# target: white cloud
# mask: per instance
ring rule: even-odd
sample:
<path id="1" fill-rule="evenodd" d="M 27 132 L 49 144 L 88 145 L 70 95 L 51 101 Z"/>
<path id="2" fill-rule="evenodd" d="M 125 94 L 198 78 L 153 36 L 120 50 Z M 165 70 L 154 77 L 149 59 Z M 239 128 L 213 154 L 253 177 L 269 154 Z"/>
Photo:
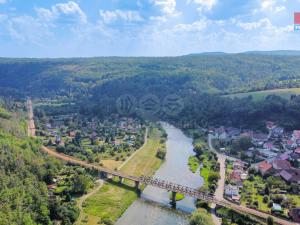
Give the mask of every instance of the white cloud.
<path id="1" fill-rule="evenodd" d="M 272 25 L 269 19 L 268 18 L 264 18 L 260 20 L 255 22 L 238 22 L 237 25 L 242 28 L 246 30 L 252 30 L 257 29 L 263 27 L 271 27 Z"/>
<path id="2" fill-rule="evenodd" d="M 0 0 L 0 4 L 5 4 L 6 2 L 6 0 Z"/>
<path id="3" fill-rule="evenodd" d="M 196 21 L 190 24 L 178 24 L 174 26 L 173 31 L 180 32 L 191 32 L 200 31 L 204 30 L 207 26 L 209 22 L 205 19 L 201 19 L 203 20 Z"/>
<path id="4" fill-rule="evenodd" d="M 176 0 L 151 0 L 155 6 L 159 7 L 164 14 L 168 16 L 176 16 L 180 15 L 180 11 L 179 13 L 176 9 Z"/>
<path id="5" fill-rule="evenodd" d="M 277 26 L 273 25 L 271 21 L 268 18 L 264 18 L 254 22 L 238 22 L 236 23 L 237 25 L 245 30 L 250 31 L 254 30 L 262 36 L 266 36 L 273 37 L 273 38 L 283 36 L 292 32 L 293 32 L 293 26 L 291 25 L 281 26 Z"/>
<path id="6" fill-rule="evenodd" d="M 275 13 L 278 13 L 286 10 L 286 7 L 284 6 L 276 6 L 274 9 Z"/>
<path id="7" fill-rule="evenodd" d="M 108 24 L 114 22 L 118 20 L 121 20 L 127 22 L 138 22 L 143 21 L 143 19 L 139 13 L 138 11 L 121 11 L 123 10 L 106 11 L 100 10 L 100 15 L 103 21 L 103 22 Z"/>
<path id="8" fill-rule="evenodd" d="M 198 5 L 199 5 L 198 10 L 202 12 L 203 11 L 209 11 L 217 4 L 217 0 L 193 0 L 194 3 Z"/>
<path id="9" fill-rule="evenodd" d="M 42 24 L 37 20 L 34 18 L 30 16 L 18 16 L 20 17 L 16 17 L 10 18 L 7 22 L 7 29 L 9 34 L 13 39 L 18 40 L 24 43 L 27 42 L 33 43 L 37 45 L 41 45 L 41 44 L 46 37 L 50 37 L 51 35 L 46 26 Z"/>
<path id="10" fill-rule="evenodd" d="M 68 23 L 73 22 L 87 23 L 87 17 L 85 13 L 83 12 L 78 4 L 72 1 L 67 2 L 69 3 L 60 3 L 53 6 L 49 9 L 41 8 L 37 8 L 36 11 L 39 17 L 47 21 L 57 20 L 61 20 Z"/>
<path id="11" fill-rule="evenodd" d="M 268 11 L 276 13 L 282 12 L 282 11 L 286 10 L 286 7 L 283 5 L 281 5 L 287 2 L 284 0 L 261 0 L 260 7 L 261 11 Z"/>

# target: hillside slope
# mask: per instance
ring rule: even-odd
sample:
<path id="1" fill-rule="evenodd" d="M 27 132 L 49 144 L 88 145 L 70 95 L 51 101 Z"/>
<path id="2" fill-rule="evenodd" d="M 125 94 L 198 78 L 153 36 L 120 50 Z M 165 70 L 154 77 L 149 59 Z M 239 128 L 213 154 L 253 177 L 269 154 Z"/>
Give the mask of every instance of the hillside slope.
<path id="1" fill-rule="evenodd" d="M 272 55 L 254 54 L 212 55 L 194 55 L 178 57 L 146 58 L 148 57 L 126 58 L 111 57 L 105 58 L 85 58 L 63 59 L 0 59 L 0 94 L 7 95 L 18 95 L 23 98 L 26 95 L 35 95 L 41 97 L 47 97 L 59 94 L 72 96 L 74 95 L 81 96 L 96 88 L 102 87 L 102 85 L 115 80 L 120 80 L 125 81 L 125 85 L 131 82 L 139 82 L 134 84 L 140 84 L 152 82 L 160 84 L 160 80 L 164 82 L 162 88 L 173 85 L 177 85 L 180 89 L 214 93 L 229 93 L 250 91 L 288 87 L 296 87 L 300 86 L 300 56 Z"/>

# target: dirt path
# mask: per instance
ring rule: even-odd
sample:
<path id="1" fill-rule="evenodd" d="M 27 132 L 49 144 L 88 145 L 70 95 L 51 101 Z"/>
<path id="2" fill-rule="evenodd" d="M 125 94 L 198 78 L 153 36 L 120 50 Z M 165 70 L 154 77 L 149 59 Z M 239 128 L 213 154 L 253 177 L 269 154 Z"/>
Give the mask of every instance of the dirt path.
<path id="1" fill-rule="evenodd" d="M 80 214 L 75 224 L 76 225 L 80 225 L 83 218 L 84 217 L 83 208 L 82 206 L 86 199 L 93 195 L 100 190 L 100 189 L 103 185 L 103 180 L 97 180 L 96 183 L 97 183 L 97 187 L 92 190 L 92 191 L 87 194 L 82 196 L 81 198 L 80 196 L 78 203 L 77 201 L 77 205 L 80 211 Z"/>
<path id="2" fill-rule="evenodd" d="M 125 166 L 135 155 L 145 147 L 148 141 L 148 127 L 147 127 L 145 132 L 144 141 L 143 145 L 137 150 L 129 157 L 116 169 L 119 170 Z"/>

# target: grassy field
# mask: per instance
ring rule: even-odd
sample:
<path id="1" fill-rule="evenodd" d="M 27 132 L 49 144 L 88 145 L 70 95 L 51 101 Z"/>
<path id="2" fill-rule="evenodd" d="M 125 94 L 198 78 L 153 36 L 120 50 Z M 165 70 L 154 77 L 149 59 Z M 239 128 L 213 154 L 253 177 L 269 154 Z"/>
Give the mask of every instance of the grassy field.
<path id="1" fill-rule="evenodd" d="M 89 224 L 87 225 L 96 224 L 107 223 L 116 221 L 134 201 L 138 196 L 134 189 L 130 183 L 125 181 L 125 184 L 121 184 L 116 180 L 109 183 L 105 183 L 104 185 L 98 192 L 87 199 L 83 206 L 85 216 L 83 221 L 79 221 L 79 224 Z M 156 155 L 157 150 L 163 146 L 160 142 L 161 133 L 158 129 L 154 128 L 149 130 L 149 137 L 147 143 L 142 150 L 139 151 L 127 164 L 122 167 L 121 171 L 128 174 L 136 176 L 145 175 L 151 175 L 159 168 L 163 161 L 157 158 Z"/>
<path id="2" fill-rule="evenodd" d="M 291 95 L 300 95 L 300 88 L 291 88 L 289 89 L 278 89 L 262 91 L 253 92 L 241 93 L 225 95 L 223 96 L 225 97 L 236 98 L 234 97 L 241 98 L 251 96 L 252 96 L 254 100 L 261 100 L 268 96 L 268 95 L 272 95 L 275 94 L 280 96 L 286 99 L 289 99 Z"/>
<path id="3" fill-rule="evenodd" d="M 210 152 L 206 152 L 202 154 L 200 158 L 201 158 L 201 162 L 202 166 L 200 169 L 200 174 L 204 181 L 204 185 L 200 188 L 204 190 L 208 189 L 210 184 L 212 184 L 213 183 L 209 181 L 209 176 L 212 174 L 217 172 L 218 174 L 218 171 L 214 171 L 212 168 L 213 164 L 217 163 L 209 158 L 209 154 L 211 154 Z"/>

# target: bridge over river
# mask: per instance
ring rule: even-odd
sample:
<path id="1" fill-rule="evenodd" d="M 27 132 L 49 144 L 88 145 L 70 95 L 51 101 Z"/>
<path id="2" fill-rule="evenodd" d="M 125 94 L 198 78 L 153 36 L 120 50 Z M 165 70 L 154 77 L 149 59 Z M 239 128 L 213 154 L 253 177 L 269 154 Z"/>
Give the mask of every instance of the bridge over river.
<path id="1" fill-rule="evenodd" d="M 54 157 L 70 163 L 81 166 L 85 168 L 92 169 L 98 171 L 101 176 L 112 176 L 117 177 L 121 180 L 126 179 L 134 182 L 137 190 L 139 190 L 140 184 L 155 186 L 156 187 L 172 192 L 171 206 L 176 207 L 176 194 L 179 193 L 198 199 L 221 206 L 233 209 L 239 212 L 250 214 L 265 220 L 271 216 L 275 223 L 283 225 L 295 225 L 297 224 L 271 215 L 260 211 L 243 206 L 232 203 L 223 199 L 218 199 L 211 195 L 209 195 L 196 189 L 169 182 L 167 181 L 149 177 L 137 177 L 122 173 L 118 171 L 112 170 L 80 160 L 76 158 L 57 152 L 42 145 L 41 150 L 44 152 Z M 34 124 L 33 115 L 32 103 L 29 98 L 27 102 L 28 116 L 29 121 L 28 126 L 28 130 L 29 136 L 35 137 L 35 128 Z"/>
<path id="2" fill-rule="evenodd" d="M 84 167 L 85 168 L 92 169 L 98 171 L 100 175 L 105 177 L 110 176 L 118 177 L 122 183 L 123 178 L 134 182 L 137 190 L 139 190 L 140 184 L 150 185 L 172 192 L 172 196 L 171 205 L 176 208 L 176 194 L 179 193 L 198 199 L 221 206 L 233 209 L 239 212 L 250 214 L 265 220 L 269 217 L 273 217 L 275 223 L 285 225 L 297 224 L 271 215 L 254 209 L 248 208 L 244 206 L 238 205 L 225 200 L 220 200 L 211 195 L 207 194 L 196 189 L 169 182 L 164 180 L 148 177 L 137 177 L 122 173 L 118 171 L 108 169 L 101 166 L 95 165 L 61 153 L 55 151 L 44 146 L 42 146 L 41 150 L 46 153 L 52 156 L 67 162 Z"/>

